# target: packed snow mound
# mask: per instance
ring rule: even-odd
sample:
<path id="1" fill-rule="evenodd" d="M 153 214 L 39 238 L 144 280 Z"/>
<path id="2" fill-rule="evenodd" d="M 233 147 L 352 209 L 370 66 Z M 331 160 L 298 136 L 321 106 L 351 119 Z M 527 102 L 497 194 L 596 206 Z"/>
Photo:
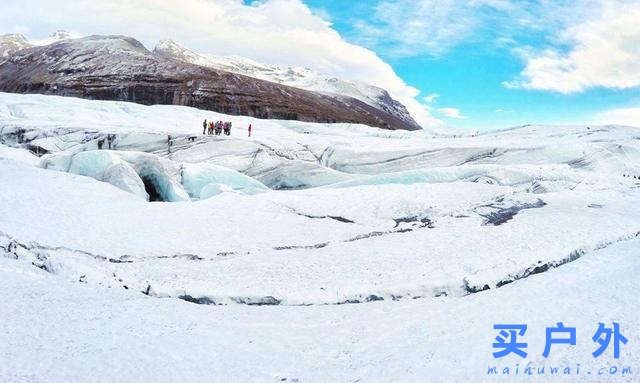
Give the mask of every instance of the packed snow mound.
<path id="1" fill-rule="evenodd" d="M 88 151 L 86 152 L 82 152 L 74 155 L 69 158 L 69 167 L 68 171 L 79 175 L 88 176 L 94 178 L 99 174 L 103 173 L 105 169 L 116 163 L 124 162 L 116 154 L 110 151 Z M 53 163 L 58 162 L 54 160 Z"/>
<path id="2" fill-rule="evenodd" d="M 24 149 L 11 147 L 4 145 L 0 143 L 0 158 L 9 159 L 27 164 L 29 165 L 36 166 L 38 165 L 40 161 L 39 157 Z"/>
<path id="3" fill-rule="evenodd" d="M 99 177 L 93 177 L 97 179 L 111 184 L 122 190 L 129 192 L 138 196 L 145 200 L 149 200 L 149 195 L 146 191 L 146 186 L 138 174 L 128 163 L 121 161 L 122 162 L 115 163 L 108 167 L 101 173 Z"/>
<path id="4" fill-rule="evenodd" d="M 143 153 L 128 151 L 116 152 L 120 157 L 131 165 L 142 180 L 148 193 L 150 201 L 161 201 L 172 202 L 189 201 L 190 199 L 188 194 L 181 184 L 181 164 L 147 153 Z"/>
<path id="5" fill-rule="evenodd" d="M 182 184 L 191 197 L 195 199 L 205 199 L 220 193 L 214 193 L 217 189 L 220 192 L 227 190 L 232 190 L 240 192 L 244 194 L 254 194 L 270 190 L 265 185 L 250 177 L 244 175 L 236 171 L 221 166 L 205 163 L 185 163 L 182 167 Z"/>
<path id="6" fill-rule="evenodd" d="M 204 163 L 178 163 L 153 154 L 129 151 L 91 150 L 72 154 L 61 154 L 45 155 L 39 165 L 46 169 L 62 171 L 89 177 L 111 184 L 125 191 L 138 196 L 146 200 L 157 201 L 176 202 L 209 198 L 225 191 L 236 191 L 242 194 L 254 194 L 270 190 L 265 185 L 249 177 L 231 169 L 216 165 Z"/>
<path id="7" fill-rule="evenodd" d="M 261 182 L 276 190 L 289 189 L 297 189 L 329 185 L 353 179 L 353 175 L 343 173 L 327 167 L 323 166 L 316 161 L 314 156 L 312 161 L 293 155 L 288 158 L 265 150 L 258 150 L 253 158 L 251 167 L 246 170 L 246 174 L 257 179 Z"/>
<path id="8" fill-rule="evenodd" d="M 103 150 L 90 150 L 71 155 L 66 154 L 45 156 L 42 160 L 41 166 L 46 169 L 64 171 L 93 178 L 113 185 L 123 190 L 138 196 L 146 200 L 158 200 L 170 202 L 185 201 L 189 199 L 187 194 L 179 183 L 179 168 L 169 161 L 147 153 L 123 152 L 118 152 Z"/>
<path id="9" fill-rule="evenodd" d="M 187 201 L 191 199 L 181 184 L 181 169 L 180 165 L 152 154 L 136 152 L 119 152 L 104 150 L 93 150 L 78 153 L 74 155 L 54 155 L 44 158 L 42 164 L 43 168 L 59 170 L 90 177 L 113 185 L 123 190 L 139 196 L 147 200 L 172 202 Z"/>
<path id="10" fill-rule="evenodd" d="M 259 119 L 225 115 L 186 107 L 166 106 L 144 106 L 130 103 L 94 101 L 38 95 L 17 95 L 0 93 L 0 123 L 3 127 L 0 138 L 5 145 L 26 149 L 36 154 L 51 153 L 61 155 L 55 159 L 63 170 L 69 170 L 64 158 L 78 152 L 102 149 L 145 152 L 179 163 L 207 163 L 228 168 L 248 176 L 272 189 L 300 189 L 334 185 L 339 187 L 391 183 L 402 184 L 463 181 L 529 187 L 535 182 L 550 190 L 569 188 L 583 182 L 609 184 L 640 176 L 640 145 L 637 128 L 617 126 L 527 126 L 475 136 L 448 137 L 431 137 L 422 132 L 391 131 L 350 124 L 324 124 Z M 232 121 L 232 136 L 215 137 L 202 134 L 202 121 Z M 254 133 L 249 138 L 246 129 L 251 123 Z"/>
<path id="11" fill-rule="evenodd" d="M 578 174 L 568 165 L 542 165 L 535 167 L 520 165 L 501 166 L 489 164 L 485 165 L 479 164 L 477 165 L 464 165 L 453 167 L 436 167 L 425 169 L 394 172 L 363 176 L 352 180 L 330 185 L 330 187 L 342 188 L 365 185 L 404 184 L 427 183 L 450 183 L 459 181 L 492 184 L 506 186 L 519 186 L 544 181 L 559 182 L 574 185 L 584 182 L 592 184 L 598 181 L 592 174 Z"/>
<path id="12" fill-rule="evenodd" d="M 199 199 L 207 199 L 218 195 L 227 192 L 235 192 L 235 190 L 228 186 L 223 184 L 213 183 L 208 183 L 200 190 Z"/>
<path id="13" fill-rule="evenodd" d="M 80 175 L 91 177 L 100 181 L 109 183 L 123 190 L 139 196 L 147 201 L 150 197 L 145 190 L 145 186 L 141 178 L 131 165 L 122 160 L 120 157 L 113 152 L 107 151 L 88 151 L 79 153 L 71 157 L 69 163 L 69 172 Z"/>

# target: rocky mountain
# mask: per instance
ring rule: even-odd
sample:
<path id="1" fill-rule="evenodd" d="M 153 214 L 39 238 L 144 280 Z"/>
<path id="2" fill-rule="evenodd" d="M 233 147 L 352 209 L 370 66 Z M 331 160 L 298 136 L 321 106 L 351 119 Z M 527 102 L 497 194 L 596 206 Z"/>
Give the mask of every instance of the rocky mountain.
<path id="1" fill-rule="evenodd" d="M 385 110 L 349 96 L 337 96 L 321 92 L 315 92 L 239 74 L 174 58 L 160 51 L 150 52 L 138 40 L 123 36 L 92 36 L 78 39 L 66 39 L 42 46 L 21 46 L 21 38 L 6 39 L 17 42 L 5 49 L 6 55 L 0 65 L 0 91 L 18 93 L 37 93 L 105 100 L 129 101 L 147 105 L 166 104 L 191 106 L 228 114 L 251 116 L 261 118 L 298 120 L 313 122 L 335 122 L 358 123 L 389 129 L 417 130 L 421 128 L 413 120 L 409 121 L 391 110 Z"/>
<path id="2" fill-rule="evenodd" d="M 21 34 L 10 34 L 0 35 L 0 60 L 6 59 L 11 55 L 18 51 L 36 46 L 46 46 L 61 41 L 69 40 L 75 37 L 70 33 L 63 30 L 58 30 L 46 38 L 40 40 L 30 41 L 27 38 Z"/>
<path id="3" fill-rule="evenodd" d="M 404 105 L 392 98 L 387 91 L 381 88 L 357 81 L 345 80 L 319 73 L 308 68 L 292 67 L 283 67 L 261 63 L 244 57 L 236 56 L 219 56 L 196 53 L 171 40 L 163 40 L 155 47 L 154 52 L 159 55 L 198 65 L 209 67 L 298 88 L 330 95 L 337 98 L 344 97 L 352 97 L 380 110 L 393 115 L 411 125 L 418 126 Z"/>
<path id="4" fill-rule="evenodd" d="M 18 51 L 32 46 L 24 36 L 20 34 L 6 34 L 4 35 L 0 35 L 0 61 L 6 60 L 9 56 Z"/>
<path id="5" fill-rule="evenodd" d="M 35 46 L 43 46 L 52 44 L 61 41 L 69 40 L 74 38 L 78 38 L 80 36 L 76 36 L 69 32 L 64 30 L 58 30 L 53 33 L 46 38 L 39 40 L 31 41 L 29 42 Z"/>

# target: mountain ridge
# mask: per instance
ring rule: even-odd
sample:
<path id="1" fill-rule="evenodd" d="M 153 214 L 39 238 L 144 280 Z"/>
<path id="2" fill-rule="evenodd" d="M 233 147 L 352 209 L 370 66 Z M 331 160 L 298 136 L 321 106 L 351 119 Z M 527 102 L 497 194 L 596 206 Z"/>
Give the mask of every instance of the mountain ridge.
<path id="1" fill-rule="evenodd" d="M 258 62 L 254 60 L 236 55 L 224 56 L 197 53 L 170 39 L 166 39 L 159 42 L 153 50 L 155 54 L 198 65 L 226 71 L 285 85 L 338 97 L 352 97 L 378 109 L 385 111 L 415 126 L 419 126 L 411 116 L 405 106 L 391 97 L 387 91 L 381 88 L 358 81 L 341 79 L 333 76 L 324 75 L 309 68 L 293 67 L 284 67 Z"/>
<path id="2" fill-rule="evenodd" d="M 96 35 L 71 40 L 64 34 L 60 39 L 48 45 L 20 44 L 21 39 L 12 37 L 13 47 L 0 62 L 0 91 L 15 93 L 37 93 L 105 100 L 130 101 L 148 105 L 155 104 L 167 104 L 191 106 L 234 115 L 244 115 L 261 118 L 333 123 L 337 122 L 358 123 L 388 129 L 419 130 L 419 126 L 384 110 L 379 109 L 353 97 L 333 96 L 182 61 L 149 51 L 136 39 L 125 36 L 104 36 Z"/>

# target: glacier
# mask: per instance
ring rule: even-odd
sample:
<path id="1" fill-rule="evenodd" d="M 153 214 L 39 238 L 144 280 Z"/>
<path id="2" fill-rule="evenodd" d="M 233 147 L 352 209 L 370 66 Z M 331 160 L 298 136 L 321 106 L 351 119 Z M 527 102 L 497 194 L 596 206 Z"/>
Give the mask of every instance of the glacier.
<path id="1" fill-rule="evenodd" d="M 557 348 L 547 360 L 540 355 L 544 338 L 530 337 L 531 364 L 579 362 L 592 366 L 590 334 L 598 322 L 620 321 L 630 342 L 623 346 L 624 364 L 639 365 L 640 328 L 635 317 L 640 221 L 640 128 L 620 126 L 525 126 L 471 135 L 435 135 L 424 132 L 388 131 L 355 124 L 320 124 L 229 116 L 187 107 L 139 105 L 48 96 L 0 94 L 0 289 L 5 293 L 5 329 L 0 335 L 0 380 L 80 381 L 88 376 L 124 380 L 144 380 L 251 381 L 489 381 L 485 368 L 495 362 L 491 355 L 494 323 L 526 321 L 533 332 L 560 321 L 578 327 L 582 343 L 575 347 Z M 231 137 L 202 136 L 203 119 L 233 121 Z M 585 381 L 626 381 L 619 376 L 595 376 Z M 165 362 L 159 365 L 139 360 L 150 352 Z M 245 128 L 251 123 L 255 130 L 250 138 Z M 507 358 L 504 363 L 521 363 L 520 359 Z"/>

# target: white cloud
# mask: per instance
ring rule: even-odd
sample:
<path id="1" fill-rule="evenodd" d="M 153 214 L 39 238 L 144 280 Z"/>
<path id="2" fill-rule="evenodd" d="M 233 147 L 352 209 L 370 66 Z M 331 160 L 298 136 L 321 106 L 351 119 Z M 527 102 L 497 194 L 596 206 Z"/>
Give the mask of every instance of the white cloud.
<path id="1" fill-rule="evenodd" d="M 21 34 L 25 35 L 25 34 L 29 33 L 30 29 L 28 27 L 21 25 L 14 25 L 10 30 L 6 31 L 1 31 L 0 33 L 4 33 L 6 32 L 16 34 Z"/>
<path id="2" fill-rule="evenodd" d="M 125 34 L 139 39 L 150 48 L 162 38 L 173 38 L 195 51 L 225 55 L 234 54 L 273 64 L 309 67 L 334 76 L 368 82 L 386 89 L 395 98 L 406 106 L 418 123 L 426 127 L 440 126 L 443 122 L 432 116 L 416 98 L 421 91 L 406 84 L 387 63 L 370 50 L 347 42 L 332 28 L 329 22 L 313 13 L 301 0 L 264 0 L 245 5 L 242 0 L 183 0 L 179 2 L 168 0 L 115 0 L 105 1 L 83 0 L 3 0 L 0 16 L 0 25 L 20 25 L 29 30 L 32 38 L 41 38 L 58 29 L 68 29 L 83 34 Z"/>
<path id="3" fill-rule="evenodd" d="M 524 0 L 520 1 L 498 0 L 379 0 L 372 5 L 373 21 L 356 23 L 356 40 L 388 56 L 441 56 L 459 44 L 474 44 L 482 49 L 508 49 L 524 61 L 525 66 L 517 79 L 503 82 L 503 86 L 514 89 L 533 89 L 554 91 L 566 94 L 583 91 L 593 87 L 623 89 L 640 86 L 640 2 L 636 0 Z"/>
<path id="4" fill-rule="evenodd" d="M 519 87 L 529 89 L 548 90 L 566 94 L 583 91 L 595 87 L 603 87 L 617 89 L 624 89 L 640 86 L 640 7 L 640 3 L 628 1 L 603 1 L 597 9 L 597 14 L 589 15 L 587 19 L 578 19 L 568 25 L 557 34 L 555 44 L 569 46 L 568 50 L 549 48 L 539 52 L 520 51 L 527 64 L 518 80 L 505 82 L 504 85 L 511 88 Z"/>
<path id="5" fill-rule="evenodd" d="M 330 14 L 326 9 L 322 8 L 312 8 L 312 13 L 317 16 L 330 23 L 332 22 L 332 18 Z"/>
<path id="6" fill-rule="evenodd" d="M 436 56 L 445 53 L 449 48 L 463 40 L 473 29 L 476 23 L 473 13 L 468 11 L 455 0 L 396 0 L 392 1 L 384 0 L 375 5 L 374 16 L 375 25 L 370 23 L 360 23 L 355 26 L 358 31 L 358 38 L 368 45 L 380 47 L 386 50 L 389 54 L 397 56 L 411 56 L 420 53 L 426 53 Z"/>
<path id="7" fill-rule="evenodd" d="M 466 117 L 462 115 L 458 108 L 446 107 L 445 108 L 441 108 L 437 109 L 440 113 L 449 118 L 456 119 L 465 119 Z"/>
<path id="8" fill-rule="evenodd" d="M 427 104 L 433 103 L 440 95 L 436 93 L 432 93 L 425 96 L 423 97 L 423 101 Z"/>
<path id="9" fill-rule="evenodd" d="M 517 2 L 506 0 L 378 0 L 372 8 L 372 18 L 367 22 L 360 21 L 354 25 L 356 32 L 354 38 L 365 46 L 374 47 L 388 55 L 402 57 L 430 55 L 430 56 L 440 56 L 445 54 L 458 44 L 477 42 L 487 38 L 494 41 L 495 46 L 504 45 L 511 40 L 509 33 L 513 30 L 521 27 L 531 18 L 528 13 L 537 2 L 532 0 Z"/>
<path id="10" fill-rule="evenodd" d="M 593 121 L 594 124 L 599 124 L 604 125 L 609 124 L 624 125 L 638 127 L 640 128 L 640 107 L 630 107 L 628 108 L 621 108 L 613 109 L 606 111 L 600 113 L 596 115 Z"/>

